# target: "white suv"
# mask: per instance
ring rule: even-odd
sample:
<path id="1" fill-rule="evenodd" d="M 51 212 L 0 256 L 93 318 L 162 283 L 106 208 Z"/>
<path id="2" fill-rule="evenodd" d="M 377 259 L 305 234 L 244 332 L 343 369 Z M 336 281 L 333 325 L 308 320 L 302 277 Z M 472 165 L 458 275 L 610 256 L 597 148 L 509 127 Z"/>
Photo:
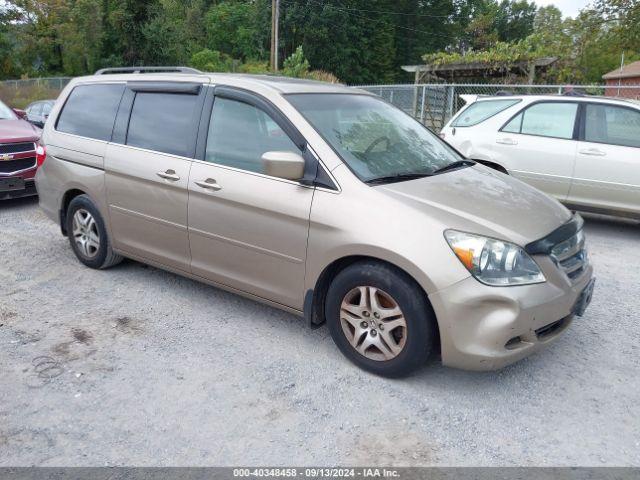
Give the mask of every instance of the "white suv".
<path id="1" fill-rule="evenodd" d="M 467 106 L 455 115 L 442 130 L 441 137 L 469 158 L 514 176 L 553 196 L 573 209 L 636 218 L 640 218 L 640 102 L 601 97 L 583 97 L 550 95 L 540 96 L 526 95 L 519 96 L 471 97 Z"/>

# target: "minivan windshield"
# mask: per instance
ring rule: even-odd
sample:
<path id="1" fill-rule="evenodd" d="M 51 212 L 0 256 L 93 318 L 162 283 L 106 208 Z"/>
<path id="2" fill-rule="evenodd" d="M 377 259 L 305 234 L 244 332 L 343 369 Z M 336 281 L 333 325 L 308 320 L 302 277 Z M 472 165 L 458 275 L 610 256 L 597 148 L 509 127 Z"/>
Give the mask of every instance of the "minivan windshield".
<path id="1" fill-rule="evenodd" d="M 400 181 L 431 175 L 451 164 L 463 160 L 461 156 L 426 128 L 407 114 L 376 97 L 360 94 L 306 93 L 308 94 L 290 94 L 285 97 L 313 126 L 344 160 L 351 169 L 362 181 L 372 183 L 377 180 Z"/>
<path id="2" fill-rule="evenodd" d="M 4 103 L 0 102 L 0 120 L 12 120 L 16 118 L 16 116 L 12 110 L 12 109 L 5 105 Z"/>

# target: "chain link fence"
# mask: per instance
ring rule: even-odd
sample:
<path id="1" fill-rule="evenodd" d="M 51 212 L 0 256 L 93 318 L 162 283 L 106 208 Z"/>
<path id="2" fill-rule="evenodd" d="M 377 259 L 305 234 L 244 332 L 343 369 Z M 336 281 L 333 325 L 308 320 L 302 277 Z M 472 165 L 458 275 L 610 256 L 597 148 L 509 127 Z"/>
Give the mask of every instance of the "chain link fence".
<path id="1" fill-rule="evenodd" d="M 535 95 L 550 94 L 567 94 L 574 93 L 586 95 L 603 95 L 633 99 L 640 99 L 640 85 L 630 86 L 578 85 L 574 86 L 560 85 L 516 85 L 494 84 L 409 84 L 407 85 L 366 85 L 357 87 L 377 95 L 401 109 L 435 131 L 439 131 L 454 114 L 465 105 L 464 95 L 488 96 L 514 94 L 520 95 L 525 94 Z"/>
<path id="2" fill-rule="evenodd" d="M 487 84 L 397 84 L 395 85 L 365 85 L 357 87 L 378 95 L 401 109 L 435 131 L 439 131 L 454 114 L 465 105 L 464 95 L 483 95 L 487 96 L 505 94 L 566 94 L 572 92 L 588 95 L 603 95 L 633 99 L 640 99 L 640 85 L 578 85 L 574 86 L 560 85 L 521 85 Z M 13 107 L 23 108 L 33 101 L 56 98 L 72 77 L 53 77 L 45 78 L 0 81 L 0 100 Z"/>
<path id="3" fill-rule="evenodd" d="M 38 100 L 51 99 L 55 99 L 73 77 L 50 77 L 48 78 L 43 78 L 11 80 L 0 81 L 0 100 L 14 108 L 24 108 L 30 103 Z"/>

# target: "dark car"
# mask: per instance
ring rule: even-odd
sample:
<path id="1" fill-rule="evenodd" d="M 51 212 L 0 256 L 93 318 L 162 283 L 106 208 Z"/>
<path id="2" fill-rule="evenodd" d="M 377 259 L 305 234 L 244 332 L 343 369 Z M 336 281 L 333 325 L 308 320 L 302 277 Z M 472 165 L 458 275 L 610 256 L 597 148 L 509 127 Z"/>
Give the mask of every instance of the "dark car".
<path id="1" fill-rule="evenodd" d="M 40 128 L 43 128 L 46 121 L 55 103 L 55 100 L 43 100 L 41 101 L 33 102 L 25 109 L 26 115 L 26 120 Z"/>
<path id="2" fill-rule="evenodd" d="M 41 131 L 25 120 L 12 109 L 0 101 L 0 200 L 37 194 L 33 179 L 38 167 L 44 159 L 44 148 L 38 144 Z M 18 111 L 21 115 L 25 112 Z"/>

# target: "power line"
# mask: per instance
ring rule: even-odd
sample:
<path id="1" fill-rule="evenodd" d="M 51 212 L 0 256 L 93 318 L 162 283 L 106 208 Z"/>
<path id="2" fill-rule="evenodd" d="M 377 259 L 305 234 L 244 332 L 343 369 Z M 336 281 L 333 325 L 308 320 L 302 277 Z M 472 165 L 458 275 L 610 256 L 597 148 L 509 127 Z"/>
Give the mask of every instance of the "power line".
<path id="1" fill-rule="evenodd" d="M 376 19 L 369 17 L 358 15 L 349 10 L 332 5 L 324 3 L 314 0 L 305 0 L 323 7 L 328 7 L 345 13 L 354 17 L 362 19 L 379 24 L 382 23 L 386 23 L 380 19 Z M 415 29 L 409 27 L 405 27 L 400 25 L 390 25 L 396 28 L 398 28 L 409 31 L 448 39 L 457 38 L 450 35 L 438 34 L 438 33 Z M 294 0 L 281 0 L 284 1 L 290 2 Z"/>
<path id="2" fill-rule="evenodd" d="M 426 14 L 416 13 L 411 13 L 388 11 L 380 10 L 362 9 L 352 8 L 342 5 L 342 9 L 346 10 L 369 13 L 375 13 L 392 15 L 405 16 L 419 17 L 430 18 L 439 18 L 457 20 L 466 20 L 470 19 L 470 16 L 463 16 L 441 15 Z M 333 6 L 329 4 L 325 5 Z"/>

